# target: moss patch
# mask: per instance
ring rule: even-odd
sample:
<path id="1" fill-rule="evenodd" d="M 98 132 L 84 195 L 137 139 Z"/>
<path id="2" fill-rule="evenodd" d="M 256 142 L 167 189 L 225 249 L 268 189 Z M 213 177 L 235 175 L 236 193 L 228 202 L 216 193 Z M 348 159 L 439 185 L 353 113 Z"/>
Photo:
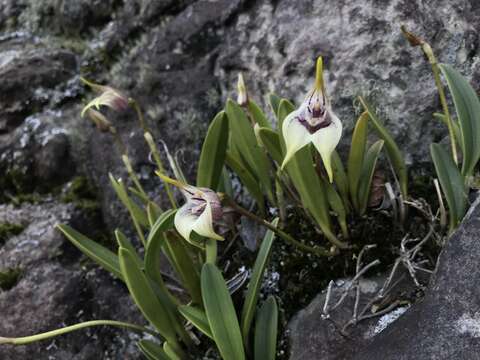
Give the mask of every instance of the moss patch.
<path id="1" fill-rule="evenodd" d="M 19 234 L 24 230 L 25 226 L 19 224 L 9 223 L 1 223 L 0 226 L 0 246 L 4 243 L 11 237 Z"/>
<path id="2" fill-rule="evenodd" d="M 9 290 L 15 286 L 18 282 L 23 272 L 21 269 L 17 268 L 9 268 L 4 270 L 0 271 L 0 289 L 1 289 L 5 291 Z"/>
<path id="3" fill-rule="evenodd" d="M 61 196 L 61 201 L 65 203 L 73 203 L 78 207 L 84 210 L 89 211 L 97 211 L 99 208 L 99 206 L 95 189 L 88 181 L 86 177 L 80 176 L 73 179 L 67 186 L 64 192 Z"/>

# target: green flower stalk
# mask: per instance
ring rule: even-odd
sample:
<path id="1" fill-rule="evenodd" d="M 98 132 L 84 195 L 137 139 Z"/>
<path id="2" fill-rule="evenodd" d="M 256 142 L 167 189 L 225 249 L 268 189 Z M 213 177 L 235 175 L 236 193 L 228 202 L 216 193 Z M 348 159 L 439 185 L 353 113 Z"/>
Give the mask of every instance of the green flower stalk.
<path id="1" fill-rule="evenodd" d="M 338 117 L 332 111 L 329 99 L 326 97 L 323 76 L 323 62 L 320 56 L 317 61 L 315 86 L 298 109 L 289 114 L 285 119 L 282 126 L 282 131 L 286 146 L 286 154 L 281 166 L 282 170 L 295 153 L 311 142 L 320 154 L 320 155 L 328 175 L 329 181 L 333 182 L 333 172 L 331 162 L 331 158 L 332 154 L 339 142 L 342 134 L 342 124 Z"/>

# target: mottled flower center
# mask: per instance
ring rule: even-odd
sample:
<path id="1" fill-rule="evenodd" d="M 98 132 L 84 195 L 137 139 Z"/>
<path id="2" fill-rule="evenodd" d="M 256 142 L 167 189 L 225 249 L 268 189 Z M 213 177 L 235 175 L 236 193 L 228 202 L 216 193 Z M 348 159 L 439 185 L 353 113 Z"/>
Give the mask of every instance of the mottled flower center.
<path id="1" fill-rule="evenodd" d="M 204 191 L 200 192 L 190 193 L 191 195 L 189 201 L 191 204 L 190 210 L 193 215 L 198 216 L 202 214 L 205 209 L 207 204 L 207 200 L 209 201 L 212 214 L 212 220 L 217 221 L 221 219 L 223 215 L 223 212 L 220 200 L 215 192 L 209 189 L 205 189 Z"/>
<path id="2" fill-rule="evenodd" d="M 302 115 L 297 118 L 300 124 L 301 124 L 312 134 L 321 129 L 327 127 L 332 123 L 331 118 L 327 109 L 325 95 L 318 91 L 314 91 L 310 96 L 306 104 L 306 108 Z"/>

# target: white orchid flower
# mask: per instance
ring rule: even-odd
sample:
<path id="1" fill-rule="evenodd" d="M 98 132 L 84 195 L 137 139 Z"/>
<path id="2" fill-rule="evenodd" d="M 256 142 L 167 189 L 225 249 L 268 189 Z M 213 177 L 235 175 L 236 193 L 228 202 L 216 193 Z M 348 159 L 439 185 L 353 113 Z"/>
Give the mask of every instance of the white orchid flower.
<path id="1" fill-rule="evenodd" d="M 333 180 L 333 173 L 331 163 L 331 156 L 339 142 L 342 134 L 342 124 L 338 117 L 333 113 L 329 100 L 325 96 L 323 77 L 323 63 L 320 56 L 317 61 L 315 86 L 298 109 L 289 114 L 283 121 L 282 132 L 286 146 L 286 153 L 281 168 L 283 169 L 288 162 L 294 155 L 299 150 L 310 143 L 312 143 L 320 154 L 331 183 Z"/>
<path id="2" fill-rule="evenodd" d="M 214 223 L 222 219 L 223 212 L 220 200 L 216 192 L 207 188 L 200 188 L 192 186 L 170 178 L 158 172 L 157 175 L 161 177 L 164 181 L 173 185 L 179 188 L 186 199 L 186 203 L 179 208 L 175 215 L 174 222 L 175 228 L 184 239 L 190 242 L 191 240 L 192 232 L 204 237 L 216 240 L 224 240 L 224 238 L 216 233 L 214 229 Z"/>
<path id="3" fill-rule="evenodd" d="M 81 115 L 83 117 L 86 111 L 94 107 L 98 110 L 100 110 L 100 106 L 105 106 L 109 107 L 115 111 L 120 112 L 125 111 L 129 106 L 129 101 L 127 97 L 119 91 L 109 86 L 106 86 L 93 83 L 81 77 L 82 82 L 92 88 L 96 92 L 100 94 L 88 103 L 82 110 Z"/>

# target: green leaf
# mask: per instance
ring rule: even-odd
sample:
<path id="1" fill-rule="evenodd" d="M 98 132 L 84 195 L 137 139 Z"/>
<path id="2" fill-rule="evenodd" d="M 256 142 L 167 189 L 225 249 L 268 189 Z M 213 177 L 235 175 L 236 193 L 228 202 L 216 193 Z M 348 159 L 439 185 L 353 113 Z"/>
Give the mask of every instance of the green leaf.
<path id="1" fill-rule="evenodd" d="M 157 360 L 171 360 L 168 356 L 164 351 L 161 345 L 149 340 L 142 339 L 137 343 L 139 347 L 144 354 L 146 356 L 150 359 Z"/>
<path id="2" fill-rule="evenodd" d="M 244 360 L 245 356 L 240 328 L 233 303 L 224 279 L 222 275 L 215 265 L 207 263 L 203 266 L 201 276 L 202 297 L 211 331 L 216 344 L 223 359 L 234 360 Z"/>
<path id="3" fill-rule="evenodd" d="M 281 164 L 284 156 L 282 151 L 279 134 L 274 130 L 267 128 L 263 127 L 258 130 L 259 136 L 263 145 L 272 158 L 277 164 Z"/>
<path id="4" fill-rule="evenodd" d="M 454 68 L 446 64 L 440 64 L 439 67 L 445 77 L 449 89 L 453 99 L 460 128 L 461 136 L 459 140 L 461 145 L 463 154 L 462 175 L 469 176 L 473 174 L 474 168 L 480 158 L 480 101 L 476 92 L 467 80 Z"/>
<path id="5" fill-rule="evenodd" d="M 360 211 L 360 206 L 358 200 L 359 199 L 358 192 L 359 182 L 362 174 L 364 157 L 365 157 L 367 139 L 368 121 L 369 117 L 368 112 L 363 112 L 357 121 L 353 132 L 350 150 L 347 165 L 348 171 L 349 187 L 350 189 L 352 202 L 357 211 Z"/>
<path id="6" fill-rule="evenodd" d="M 281 99 L 279 96 L 274 93 L 270 93 L 268 96 L 269 104 L 273 113 L 276 116 L 274 117 L 278 117 L 278 111 Z"/>
<path id="7" fill-rule="evenodd" d="M 141 267 L 143 266 L 143 263 L 138 254 L 135 248 L 124 234 L 118 229 L 115 230 L 115 235 L 117 242 L 119 246 L 125 248 L 130 251 L 135 258 L 138 266 Z"/>
<path id="8" fill-rule="evenodd" d="M 432 144 L 430 149 L 435 168 L 443 191 L 448 204 L 450 214 L 450 230 L 453 230 L 463 218 L 466 212 L 467 202 L 466 190 L 463 177 L 455 164 L 451 156 L 438 144 Z"/>
<path id="9" fill-rule="evenodd" d="M 265 269 L 266 268 L 275 235 L 271 230 L 268 230 L 264 237 L 257 256 L 252 273 L 252 275 L 249 283 L 242 310 L 241 322 L 241 326 L 244 343 L 248 344 L 250 328 L 256 308 L 261 285 Z M 272 225 L 276 227 L 278 223 L 279 219 L 277 218 L 272 221 Z"/>
<path id="10" fill-rule="evenodd" d="M 259 311 L 256 322 L 255 333 L 254 360 L 275 360 L 276 356 L 276 349 L 278 325 L 278 308 L 274 297 L 270 295 Z"/>
<path id="11" fill-rule="evenodd" d="M 238 176 L 243 185 L 245 186 L 252 197 L 254 198 L 258 205 L 261 213 L 265 213 L 265 209 L 264 198 L 261 188 L 259 186 L 258 182 L 251 174 L 231 152 L 227 152 L 226 161 L 227 164 Z"/>
<path id="12" fill-rule="evenodd" d="M 340 196 L 335 189 L 333 185 L 328 180 L 323 179 L 322 183 L 323 183 L 326 192 L 328 203 L 329 201 L 330 206 L 333 211 L 337 215 L 338 221 L 341 227 L 344 237 L 348 239 L 348 230 L 346 218 L 346 210 L 343 202 Z"/>
<path id="13" fill-rule="evenodd" d="M 461 133 L 459 124 L 457 120 L 452 119 L 452 122 L 454 134 L 456 141 L 456 142 L 461 144 Z M 434 118 L 438 119 L 443 122 L 444 125 L 448 127 L 448 123 L 446 117 L 443 113 L 435 113 L 433 114 Z M 463 148 L 462 146 L 462 150 L 463 152 Z"/>
<path id="14" fill-rule="evenodd" d="M 207 317 L 203 310 L 196 307 L 191 306 L 187 305 L 183 305 L 178 307 L 178 311 L 190 322 L 204 334 L 213 340 L 213 337 Z"/>
<path id="15" fill-rule="evenodd" d="M 174 216 L 177 210 L 168 210 L 159 217 L 153 226 L 148 237 L 144 261 L 145 273 L 149 279 L 155 283 L 157 287 L 157 294 L 162 301 L 170 307 L 176 300 L 171 296 L 165 284 L 162 276 L 160 272 L 162 259 L 162 247 L 164 246 L 165 242 L 164 232 L 174 227 L 173 226 Z"/>
<path id="16" fill-rule="evenodd" d="M 229 121 L 229 125 L 231 132 L 231 140 L 237 150 L 243 157 L 248 165 L 254 172 L 254 176 L 260 183 L 267 196 L 272 203 L 274 203 L 274 199 L 270 171 L 270 165 L 265 153 L 259 146 L 255 136 L 253 127 L 242 108 L 229 98 L 226 107 L 226 111 Z"/>
<path id="17" fill-rule="evenodd" d="M 229 130 L 228 119 L 224 111 L 222 111 L 216 115 L 210 125 L 202 147 L 197 174 L 197 186 L 211 188 L 209 189 L 217 190 L 225 159 L 225 155 L 227 147 Z"/>
<path id="18" fill-rule="evenodd" d="M 163 350 L 170 360 L 182 360 L 182 359 L 181 355 L 179 355 L 172 344 L 168 342 L 164 342 L 163 345 Z"/>
<path id="19" fill-rule="evenodd" d="M 170 320 L 167 310 L 157 297 L 147 278 L 137 264 L 134 256 L 131 252 L 124 248 L 119 248 L 119 257 L 120 267 L 131 296 L 144 316 L 159 332 L 168 341 L 176 341 L 176 337 L 175 332 Z"/>
<path id="20" fill-rule="evenodd" d="M 282 99 L 279 104 L 278 111 L 277 119 L 278 121 L 278 128 L 281 133 L 283 122 L 286 117 L 289 114 L 295 110 L 295 106 L 291 102 L 286 99 Z M 283 149 L 284 154 L 285 153 L 285 149 Z"/>
<path id="21" fill-rule="evenodd" d="M 369 115 L 377 135 L 385 142 L 385 146 L 388 156 L 398 178 L 402 195 L 405 200 L 408 196 L 408 178 L 407 169 L 403 155 L 392 137 L 380 120 L 379 120 L 371 106 L 361 97 L 358 98 Z"/>
<path id="22" fill-rule="evenodd" d="M 191 256 L 187 248 L 187 244 L 184 240 L 174 233 L 170 234 L 166 234 L 164 250 L 171 264 L 179 276 L 182 284 L 191 296 L 193 304 L 201 304 L 201 299 L 200 278 L 199 273 Z"/>
<path id="23" fill-rule="evenodd" d="M 347 174 L 344 167 L 341 159 L 336 150 L 332 154 L 332 167 L 334 182 L 343 201 L 345 209 L 348 213 L 350 209 L 349 190 L 349 186 Z"/>
<path id="24" fill-rule="evenodd" d="M 248 105 L 248 109 L 255 123 L 259 124 L 259 126 L 267 128 L 271 128 L 271 125 L 267 118 L 263 112 L 260 108 L 254 101 L 250 100 L 249 99 Z"/>
<path id="25" fill-rule="evenodd" d="M 148 218 L 146 212 L 141 208 L 129 197 L 124 185 L 120 178 L 119 182 L 114 178 L 112 174 L 109 174 L 110 181 L 117 195 L 129 212 L 132 218 L 136 221 L 141 225 L 145 227 L 149 226 Z"/>
<path id="26" fill-rule="evenodd" d="M 160 207 L 154 203 L 150 201 L 147 205 L 147 215 L 149 223 L 150 228 L 151 227 L 162 213 L 162 211 Z"/>
<path id="27" fill-rule="evenodd" d="M 118 258 L 116 254 L 94 241 L 88 238 L 67 225 L 61 224 L 56 226 L 78 249 L 105 269 L 110 272 L 118 278 L 124 280 L 121 272 Z"/>
<path id="28" fill-rule="evenodd" d="M 358 189 L 358 201 L 360 212 L 360 214 L 364 214 L 367 208 L 369 200 L 369 196 L 371 191 L 372 181 L 375 170 L 376 163 L 380 153 L 384 144 L 384 140 L 379 140 L 373 144 L 366 153 L 363 165 L 362 173 Z"/>

